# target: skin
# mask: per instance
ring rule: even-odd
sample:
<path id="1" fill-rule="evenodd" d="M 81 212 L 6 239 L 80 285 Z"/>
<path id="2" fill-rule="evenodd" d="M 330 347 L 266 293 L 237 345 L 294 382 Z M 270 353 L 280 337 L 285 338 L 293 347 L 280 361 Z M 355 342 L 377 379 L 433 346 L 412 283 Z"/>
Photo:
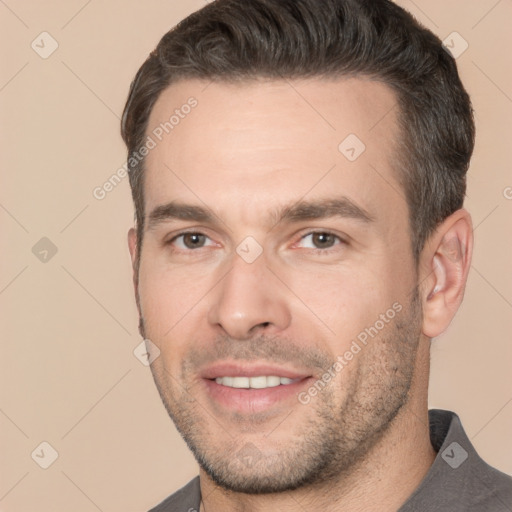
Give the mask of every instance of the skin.
<path id="1" fill-rule="evenodd" d="M 165 406 L 200 463 L 202 510 L 245 511 L 281 510 L 372 511 L 396 511 L 422 480 L 436 456 L 429 439 L 427 401 L 430 339 L 447 328 L 462 299 L 473 246 L 470 214 L 461 209 L 446 219 L 429 239 L 417 263 L 412 256 L 407 205 L 394 168 L 394 147 L 398 137 L 396 97 L 385 84 L 358 78 L 340 80 L 258 81 L 234 84 L 182 81 L 165 90 L 154 106 L 148 126 L 148 134 L 193 95 L 199 105 L 147 155 L 144 190 L 146 219 L 138 273 L 136 229 L 129 230 L 128 241 L 134 268 L 134 286 L 142 322 L 142 334 L 159 348 L 160 354 L 150 367 Z M 262 406 L 257 400 L 230 395 L 221 403 L 204 379 L 204 370 L 220 360 L 241 368 L 265 362 L 305 376 L 291 394 Z M 299 392 L 307 392 L 351 345 L 359 334 L 382 318 L 388 319 L 375 337 L 357 352 L 306 405 L 297 400 Z M 297 215 L 280 219 L 279 213 L 298 203 L 319 204 L 347 198 L 368 215 L 369 221 L 353 215 L 353 211 L 311 218 Z M 165 218 L 148 222 L 157 208 L 170 203 L 204 208 L 211 218 Z M 357 134 L 367 149 L 352 163 L 337 148 L 348 134 Z M 386 315 L 394 303 L 402 307 L 391 320 Z M 259 254 L 250 264 L 241 256 Z M 183 230 L 201 235 L 182 237 Z"/>

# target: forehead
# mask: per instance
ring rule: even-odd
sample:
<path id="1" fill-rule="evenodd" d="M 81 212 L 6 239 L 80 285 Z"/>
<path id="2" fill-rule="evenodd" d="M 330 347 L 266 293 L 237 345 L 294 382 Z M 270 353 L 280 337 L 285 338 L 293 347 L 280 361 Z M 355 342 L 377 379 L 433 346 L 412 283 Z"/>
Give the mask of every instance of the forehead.
<path id="1" fill-rule="evenodd" d="M 250 210 L 254 214 L 283 203 L 288 204 L 305 196 L 314 199 L 337 192 L 356 199 L 371 211 L 374 206 L 389 207 L 390 202 L 400 203 L 398 210 L 404 213 L 405 200 L 396 176 L 394 161 L 398 130 L 396 120 L 397 103 L 393 91 L 383 83 L 360 78 L 345 78 L 336 80 L 317 79 L 294 81 L 288 80 L 272 81 L 256 80 L 241 83 L 207 82 L 196 80 L 181 81 L 164 90 L 151 112 L 146 135 L 154 141 L 155 147 L 147 154 L 145 184 L 146 212 L 159 205 L 175 200 L 191 203 L 205 202 L 215 211 L 237 208 L 242 218 Z"/>

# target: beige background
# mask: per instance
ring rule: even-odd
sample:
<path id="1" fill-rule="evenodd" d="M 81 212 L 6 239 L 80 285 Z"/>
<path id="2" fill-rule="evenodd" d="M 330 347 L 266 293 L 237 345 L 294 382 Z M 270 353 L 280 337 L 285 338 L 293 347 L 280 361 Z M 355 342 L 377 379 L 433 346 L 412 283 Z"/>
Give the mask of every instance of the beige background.
<path id="1" fill-rule="evenodd" d="M 120 117 L 130 81 L 141 63 L 168 29 L 190 12 L 204 5 L 204 0 L 131 1 L 111 0 L 36 1 L 0 0 L 1 55 L 0 82 L 2 188 L 0 192 L 1 255 L 0 300 L 2 343 L 0 401 L 0 510 L 12 512 L 50 511 L 121 512 L 144 511 L 196 475 L 197 466 L 165 413 L 148 370 L 132 353 L 139 342 L 126 237 L 132 218 L 132 208 L 127 179 L 100 201 L 93 197 L 92 189 L 103 184 L 125 161 L 125 149 L 118 134 Z M 445 335 L 434 341 L 430 406 L 457 410 L 471 439 L 486 461 L 512 475 L 512 343 L 512 182 L 510 148 L 512 111 L 511 56 L 512 3 L 508 0 L 403 0 L 399 2 L 443 39 L 456 30 L 470 45 L 458 59 L 461 73 L 474 102 L 478 126 L 478 142 L 470 173 L 467 205 L 473 216 L 477 234 L 474 261 L 463 308 Z M 31 249 L 43 237 L 49 238 L 59 251 L 43 263 Z M 38 35 L 47 30 L 60 46 L 45 60 L 30 47 L 34 40 L 39 53 L 52 47 Z M 49 461 L 49 448 L 37 448 L 46 440 L 60 455 L 47 470 L 35 463 Z"/>

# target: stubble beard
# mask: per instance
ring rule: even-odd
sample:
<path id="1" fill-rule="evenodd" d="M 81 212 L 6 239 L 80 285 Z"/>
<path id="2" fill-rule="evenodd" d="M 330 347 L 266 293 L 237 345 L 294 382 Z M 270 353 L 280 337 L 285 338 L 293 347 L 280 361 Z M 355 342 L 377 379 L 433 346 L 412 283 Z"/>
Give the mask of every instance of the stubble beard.
<path id="1" fill-rule="evenodd" d="M 347 391 L 341 401 L 335 387 L 340 382 L 336 378 L 306 405 L 297 403 L 297 407 L 309 407 L 308 419 L 298 423 L 294 421 L 294 412 L 284 417 L 279 429 L 288 428 L 287 442 L 272 443 L 271 425 L 278 424 L 279 418 L 268 424 L 265 414 L 256 414 L 250 419 L 234 416 L 225 425 L 205 412 L 206 406 L 193 399 L 188 372 L 189 362 L 184 362 L 178 384 L 161 365 L 153 363 L 152 370 L 155 383 L 165 408 L 202 469 L 218 486 L 231 491 L 250 494 L 281 493 L 299 488 L 331 485 L 352 472 L 371 454 L 372 449 L 390 427 L 401 409 L 406 405 L 413 377 L 422 321 L 418 290 L 416 290 L 409 305 L 355 356 L 357 367 L 343 383 Z M 266 360 L 285 359 L 284 351 L 271 347 L 266 338 L 260 338 L 253 346 L 246 340 L 243 351 L 235 356 L 248 361 L 266 355 Z M 314 357 L 304 352 L 304 359 L 317 366 L 323 360 L 325 370 L 333 364 L 325 354 Z M 297 360 L 295 347 L 291 356 L 289 360 Z M 225 429 L 221 436 L 214 434 L 217 429 Z M 144 322 L 141 318 L 141 333 L 145 333 Z M 250 442 L 245 436 L 250 433 Z"/>

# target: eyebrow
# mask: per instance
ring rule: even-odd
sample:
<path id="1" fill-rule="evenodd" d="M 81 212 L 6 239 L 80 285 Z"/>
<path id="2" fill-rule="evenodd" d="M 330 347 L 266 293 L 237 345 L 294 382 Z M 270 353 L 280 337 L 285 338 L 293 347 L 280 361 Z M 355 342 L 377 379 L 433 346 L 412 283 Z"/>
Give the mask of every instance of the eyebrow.
<path id="1" fill-rule="evenodd" d="M 275 212 L 273 216 L 276 223 L 283 222 L 296 222 L 334 217 L 339 217 L 350 218 L 367 223 L 372 223 L 375 219 L 368 211 L 347 197 L 343 196 L 342 197 L 330 199 L 324 199 L 316 201 L 300 201 Z"/>
<path id="2" fill-rule="evenodd" d="M 180 203 L 172 201 L 166 204 L 155 207 L 151 212 L 148 217 L 147 229 L 150 230 L 165 222 L 175 220 L 181 220 L 208 223 L 212 224 L 216 222 L 215 216 L 208 209 L 204 207 Z"/>
<path id="3" fill-rule="evenodd" d="M 273 227 L 282 222 L 295 223 L 311 220 L 336 217 L 350 218 L 366 223 L 374 222 L 375 218 L 365 209 L 347 197 L 343 196 L 338 198 L 307 201 L 301 201 L 273 210 L 270 215 Z M 165 222 L 176 220 L 181 220 L 211 224 L 219 224 L 219 218 L 206 207 L 180 203 L 173 201 L 166 204 L 155 207 L 148 216 L 147 230 L 150 230 Z"/>

